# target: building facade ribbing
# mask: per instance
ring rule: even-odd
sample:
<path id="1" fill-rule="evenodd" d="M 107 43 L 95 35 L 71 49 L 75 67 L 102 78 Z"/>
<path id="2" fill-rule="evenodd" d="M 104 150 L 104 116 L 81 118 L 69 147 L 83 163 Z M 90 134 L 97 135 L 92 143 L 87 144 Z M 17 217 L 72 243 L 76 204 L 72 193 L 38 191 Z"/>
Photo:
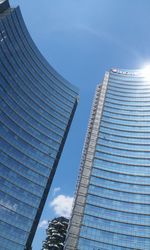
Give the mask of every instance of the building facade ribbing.
<path id="1" fill-rule="evenodd" d="M 81 171 L 68 233 L 65 249 L 71 250 L 149 250 L 150 248 L 150 80 L 144 75 L 142 70 L 136 70 L 134 71 L 113 69 L 106 73 L 103 82 L 97 88 L 96 94 L 93 106 L 84 148 L 81 166 Z"/>
<path id="2" fill-rule="evenodd" d="M 19 250 L 30 249 L 32 242 L 48 193 L 65 142 L 78 101 L 78 90 L 59 75 L 47 62 L 40 53 L 31 38 L 24 23 L 19 7 L 15 8 L 10 8 L 8 1 L 0 1 L 0 94 L 1 98 L 0 109 L 1 124 L 0 129 L 1 140 L 0 144 L 1 150 L 0 163 L 0 250 Z"/>

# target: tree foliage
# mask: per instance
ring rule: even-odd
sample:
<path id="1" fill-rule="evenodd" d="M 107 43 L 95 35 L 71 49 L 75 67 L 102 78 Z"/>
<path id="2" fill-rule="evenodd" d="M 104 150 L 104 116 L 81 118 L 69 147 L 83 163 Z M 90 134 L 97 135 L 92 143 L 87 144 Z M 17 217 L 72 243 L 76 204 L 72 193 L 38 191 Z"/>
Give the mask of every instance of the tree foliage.
<path id="1" fill-rule="evenodd" d="M 49 223 L 48 227 L 46 231 L 47 236 L 45 242 L 44 240 L 42 250 L 63 250 L 65 240 L 66 236 L 66 233 L 68 225 L 69 220 L 64 217 L 59 217 L 54 219 L 50 222 Z"/>

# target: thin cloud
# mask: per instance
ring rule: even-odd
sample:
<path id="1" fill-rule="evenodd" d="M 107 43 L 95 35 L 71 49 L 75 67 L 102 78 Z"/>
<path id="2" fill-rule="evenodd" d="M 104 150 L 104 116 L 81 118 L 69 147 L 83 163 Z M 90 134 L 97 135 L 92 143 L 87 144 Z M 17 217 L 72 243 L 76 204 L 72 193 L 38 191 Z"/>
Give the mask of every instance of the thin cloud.
<path id="1" fill-rule="evenodd" d="M 52 200 L 52 202 L 50 202 L 50 207 L 52 207 L 54 211 L 57 216 L 63 216 L 69 218 L 71 214 L 73 199 L 73 197 L 62 195 L 58 195 L 57 197 Z"/>
<path id="2" fill-rule="evenodd" d="M 38 228 L 46 229 L 48 225 L 48 221 L 47 220 L 43 220 L 39 223 Z"/>
<path id="3" fill-rule="evenodd" d="M 59 187 L 55 187 L 57 188 L 54 188 L 53 192 L 53 196 L 57 195 L 55 194 L 57 193 L 62 189 Z"/>
<path id="4" fill-rule="evenodd" d="M 103 40 L 109 43 L 114 45 L 114 46 L 118 47 L 123 50 L 129 53 L 133 56 L 137 57 L 139 59 L 140 56 L 139 53 L 135 50 L 136 49 L 128 45 L 124 42 L 122 38 L 118 37 L 117 37 L 113 35 L 108 32 L 102 31 L 97 30 L 85 25 L 79 25 L 78 28 L 79 29 L 83 30 L 83 32 L 87 32 L 93 36 L 97 37 L 98 39 Z"/>

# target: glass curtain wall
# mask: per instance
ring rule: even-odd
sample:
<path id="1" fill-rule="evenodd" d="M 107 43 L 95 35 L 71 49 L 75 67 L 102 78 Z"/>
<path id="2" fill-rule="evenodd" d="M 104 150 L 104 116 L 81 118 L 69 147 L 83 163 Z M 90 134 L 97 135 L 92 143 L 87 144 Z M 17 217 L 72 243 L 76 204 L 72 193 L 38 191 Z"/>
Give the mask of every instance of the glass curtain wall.
<path id="1" fill-rule="evenodd" d="M 46 61 L 40 53 L 33 42 L 26 28 L 19 7 L 14 9 L 10 8 L 0 13 L 0 94 L 1 98 L 0 105 L 0 118 L 1 122 L 0 131 L 1 138 L 0 145 L 1 150 L 0 159 L 0 250 L 22 250 L 30 248 L 41 213 L 62 151 L 69 128 L 76 108 L 78 97 L 78 90 L 59 75 Z"/>
<path id="2" fill-rule="evenodd" d="M 83 193 L 78 189 L 68 236 L 68 242 L 66 244 L 66 250 L 70 247 L 69 239 L 76 237 L 76 246 L 70 249 L 89 250 L 123 250 L 127 249 L 150 250 L 150 81 L 142 75 L 142 71 L 110 70 L 104 101 L 100 98 L 102 109 L 102 114 L 99 118 L 100 123 L 99 130 L 96 136 L 95 150 L 92 156 L 90 172 L 87 183 L 83 187 L 87 190 Z M 78 225 L 74 223 L 74 216 L 78 216 L 80 210 L 80 215 L 81 219 Z M 84 203 L 78 201 L 79 196 L 85 196 Z M 83 208 L 77 210 L 77 204 Z M 83 173 L 86 165 L 87 164 L 83 163 Z M 77 233 L 77 227 L 79 227 L 79 232 Z"/>

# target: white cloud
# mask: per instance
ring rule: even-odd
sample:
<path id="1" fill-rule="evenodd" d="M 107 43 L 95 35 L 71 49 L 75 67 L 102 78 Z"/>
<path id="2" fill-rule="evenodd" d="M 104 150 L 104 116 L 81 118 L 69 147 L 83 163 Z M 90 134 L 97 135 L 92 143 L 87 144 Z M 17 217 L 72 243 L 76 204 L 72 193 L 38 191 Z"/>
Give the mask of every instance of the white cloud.
<path id="1" fill-rule="evenodd" d="M 62 189 L 59 187 L 57 187 L 53 189 L 53 196 L 57 195 L 55 194 L 57 193 Z"/>
<path id="2" fill-rule="evenodd" d="M 59 195 L 55 198 L 54 198 L 52 202 L 50 202 L 50 206 L 54 209 L 55 214 L 59 216 L 63 216 L 69 218 L 71 214 L 73 199 L 73 197 L 63 195 Z"/>
<path id="3" fill-rule="evenodd" d="M 46 229 L 48 225 L 48 221 L 47 220 L 43 220 L 39 223 L 38 228 Z"/>

